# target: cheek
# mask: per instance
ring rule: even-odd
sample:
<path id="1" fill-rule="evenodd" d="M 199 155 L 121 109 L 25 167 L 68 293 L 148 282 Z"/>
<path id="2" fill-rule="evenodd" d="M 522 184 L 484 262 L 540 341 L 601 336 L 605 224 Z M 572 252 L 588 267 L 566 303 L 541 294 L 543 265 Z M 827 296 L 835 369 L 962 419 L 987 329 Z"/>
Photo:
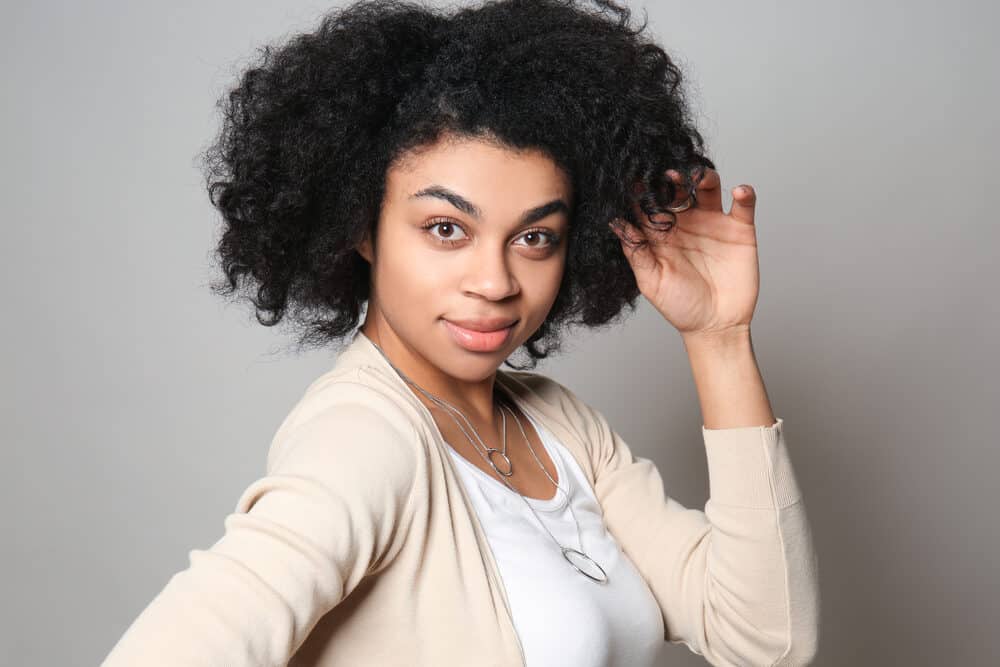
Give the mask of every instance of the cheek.
<path id="1" fill-rule="evenodd" d="M 447 271 L 438 258 L 411 237 L 399 234 L 387 235 L 376 268 L 376 282 L 383 301 L 397 304 L 405 308 L 407 304 L 425 303 L 432 300 L 442 292 L 441 286 L 447 282 Z"/>
<path id="2" fill-rule="evenodd" d="M 540 271 L 539 280 L 546 285 L 547 292 L 551 292 L 552 299 L 558 290 L 564 274 L 566 262 L 566 253 L 564 248 L 557 256 L 552 257 L 549 261 L 543 262 Z"/>
<path id="3" fill-rule="evenodd" d="M 565 268 L 564 258 L 557 259 L 552 257 L 551 261 L 542 262 L 529 266 L 529 270 L 524 273 L 520 280 L 522 287 L 522 294 L 528 299 L 532 306 L 546 312 L 540 315 L 541 321 L 545 318 L 549 309 L 557 297 Z"/>

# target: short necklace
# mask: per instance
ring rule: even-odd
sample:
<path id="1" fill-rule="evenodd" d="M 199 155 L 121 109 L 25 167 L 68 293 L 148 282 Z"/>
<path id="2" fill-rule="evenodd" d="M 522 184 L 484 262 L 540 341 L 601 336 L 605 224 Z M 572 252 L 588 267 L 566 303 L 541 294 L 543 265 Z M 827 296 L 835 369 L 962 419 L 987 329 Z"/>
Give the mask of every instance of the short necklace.
<path id="1" fill-rule="evenodd" d="M 418 385 L 397 367 L 392 362 L 378 344 L 370 341 L 401 378 L 437 405 L 447 410 L 449 415 L 477 451 L 499 475 L 504 484 L 520 496 L 543 528 L 559 547 L 564 558 L 581 574 L 598 583 L 606 583 L 608 579 L 606 572 L 601 566 L 583 551 L 581 530 L 570 500 L 567 504 L 576 525 L 580 549 L 562 546 L 545 525 L 526 498 L 506 480 L 513 474 L 512 463 L 507 455 L 506 416 L 502 408 L 507 406 L 499 405 L 502 419 L 503 449 L 491 448 L 484 443 L 478 431 L 463 413 L 445 400 L 431 394 Z M 539 464 L 547 478 L 556 486 L 557 492 L 566 493 L 549 475 L 535 453 L 515 412 L 507 407 L 518 426 L 532 455 Z M 596 576 L 581 568 L 574 559 L 581 559 L 590 563 L 601 572 Z M 455 413 L 462 417 L 474 434 L 485 453 L 478 448 L 469 433 L 455 417 Z M 505 462 L 507 470 L 500 470 L 492 458 L 497 453 Z"/>

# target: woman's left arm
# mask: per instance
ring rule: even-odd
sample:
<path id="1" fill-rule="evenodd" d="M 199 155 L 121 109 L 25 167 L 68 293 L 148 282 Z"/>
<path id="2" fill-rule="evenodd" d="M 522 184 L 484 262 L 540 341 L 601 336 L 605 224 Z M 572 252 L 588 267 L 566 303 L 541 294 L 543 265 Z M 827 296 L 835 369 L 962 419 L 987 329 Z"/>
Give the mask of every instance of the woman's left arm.
<path id="1" fill-rule="evenodd" d="M 698 177 L 696 190 L 674 211 L 675 223 L 669 230 L 653 225 L 638 205 L 633 206 L 637 224 L 610 223 L 635 274 L 640 291 L 681 335 L 689 356 L 702 411 L 710 491 L 704 511 L 685 507 L 665 493 L 659 472 L 650 460 L 636 456 L 596 409 L 581 407 L 591 415 L 591 442 L 596 444 L 596 489 L 609 529 L 646 579 L 663 612 L 668 642 L 683 643 L 714 665 L 806 665 L 813 659 L 818 644 L 819 624 L 818 564 L 800 491 L 784 441 L 783 420 L 774 417 L 752 349 L 749 329 L 759 290 L 754 189 L 746 184 L 734 188 L 730 213 L 723 212 L 719 174 L 708 168 Z M 667 172 L 674 182 L 683 186 L 680 174 Z"/>
<path id="2" fill-rule="evenodd" d="M 753 350 L 749 326 L 746 330 L 720 335 L 708 335 L 692 334 L 683 337 L 699 399 L 704 428 L 717 429 L 751 426 L 771 426 L 776 422 Z"/>
<path id="3" fill-rule="evenodd" d="M 564 408 L 579 415 L 592 449 L 595 472 L 594 489 L 608 530 L 645 579 L 662 612 L 667 642 L 683 644 L 715 666 L 798 666 L 810 664 L 817 652 L 819 627 L 818 564 L 805 507 L 786 447 L 783 420 L 779 417 L 774 425 L 702 430 L 707 459 L 710 496 L 703 510 L 683 505 L 666 492 L 660 472 L 652 460 L 633 454 L 630 447 L 599 412 L 565 389 L 573 408 Z"/>

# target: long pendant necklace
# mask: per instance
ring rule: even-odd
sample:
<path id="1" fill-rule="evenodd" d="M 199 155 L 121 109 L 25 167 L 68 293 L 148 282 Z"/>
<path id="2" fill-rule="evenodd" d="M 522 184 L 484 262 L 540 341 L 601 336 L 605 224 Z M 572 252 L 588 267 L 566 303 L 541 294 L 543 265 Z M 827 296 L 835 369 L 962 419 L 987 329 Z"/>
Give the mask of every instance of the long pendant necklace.
<path id="1" fill-rule="evenodd" d="M 462 412 L 446 401 L 431 394 L 418 385 L 397 367 L 392 362 L 378 344 L 371 341 L 389 364 L 402 379 L 440 407 L 445 409 L 458 427 L 477 451 L 497 473 L 504 484 L 521 497 L 538 522 L 560 549 L 563 556 L 576 570 L 593 581 L 604 584 L 609 580 L 606 572 L 597 562 L 583 551 L 581 530 L 570 500 L 567 504 L 576 525 L 580 549 L 562 546 L 537 514 L 531 504 L 507 479 L 514 473 L 512 463 L 507 453 L 506 422 L 505 407 L 511 412 L 534 458 L 550 481 L 556 486 L 557 492 L 567 493 L 551 477 L 536 455 L 516 414 L 507 406 L 499 404 L 502 420 L 502 450 L 487 446 L 483 441 L 478 431 Z M 455 416 L 456 412 L 465 421 L 479 442 L 479 447 Z M 601 574 L 593 574 L 581 568 L 577 560 L 582 564 L 588 562 Z M 505 464 L 506 470 L 501 470 L 496 464 L 493 458 L 494 454 L 499 454 Z"/>

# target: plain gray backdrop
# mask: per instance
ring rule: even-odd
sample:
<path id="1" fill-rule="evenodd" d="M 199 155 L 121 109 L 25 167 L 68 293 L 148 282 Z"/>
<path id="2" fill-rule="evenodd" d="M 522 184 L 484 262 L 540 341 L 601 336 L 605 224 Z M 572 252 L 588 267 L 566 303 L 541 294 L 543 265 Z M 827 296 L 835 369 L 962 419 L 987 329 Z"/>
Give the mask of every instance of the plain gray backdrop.
<path id="1" fill-rule="evenodd" d="M 754 347 L 775 413 L 782 418 L 819 553 L 823 622 L 817 665 L 994 665 L 1000 606 L 998 502 L 998 230 L 997 9 L 993 2 L 850 2 L 630 3 L 680 63 L 725 191 L 744 181 L 756 186 L 761 292 L 752 327 Z M 327 2 L 258 1 L 158 2 L 5 3 L 0 13 L 3 58 L 2 253 L 4 472 L 0 663 L 14 665 L 96 665 L 173 573 L 187 567 L 189 550 L 212 545 L 243 488 L 263 473 L 270 437 L 309 382 L 334 364 L 337 348 L 293 356 L 287 331 L 258 326 L 247 307 L 228 306 L 207 289 L 218 222 L 194 159 L 218 129 L 215 101 L 259 45 L 314 26 Z M 568 337 L 564 354 L 539 366 L 604 412 L 637 453 L 658 462 L 670 495 L 689 506 L 704 507 L 708 486 L 697 396 L 680 336 L 641 296 L 639 310 L 619 326 Z M 666 646 L 661 665 L 705 665 L 682 646 Z"/>

